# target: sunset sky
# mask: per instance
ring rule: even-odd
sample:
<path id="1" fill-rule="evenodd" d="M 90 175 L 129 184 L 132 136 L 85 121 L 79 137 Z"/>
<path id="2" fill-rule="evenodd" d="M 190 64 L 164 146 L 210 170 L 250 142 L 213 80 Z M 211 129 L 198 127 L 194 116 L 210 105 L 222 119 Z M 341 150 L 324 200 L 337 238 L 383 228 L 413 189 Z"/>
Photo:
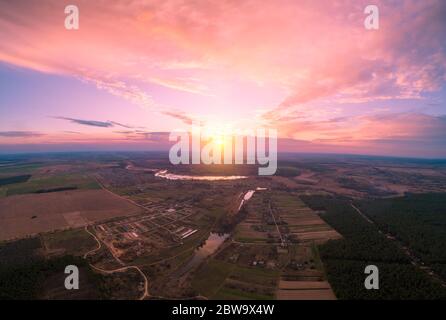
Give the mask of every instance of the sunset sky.
<path id="1" fill-rule="evenodd" d="M 204 126 L 243 128 L 276 128 L 280 136 L 279 151 L 347 153 L 421 157 L 446 157 L 446 0 L 402 1 L 372 1 L 380 10 L 380 29 L 366 31 L 364 9 L 371 1 L 353 0 L 320 1 L 272 0 L 159 1 L 0 0 L 0 152 L 91 150 L 154 150 L 167 148 L 166 133 L 175 130 L 187 130 L 191 120 L 200 121 Z M 64 7 L 69 4 L 77 5 L 80 12 L 80 30 L 66 30 Z"/>

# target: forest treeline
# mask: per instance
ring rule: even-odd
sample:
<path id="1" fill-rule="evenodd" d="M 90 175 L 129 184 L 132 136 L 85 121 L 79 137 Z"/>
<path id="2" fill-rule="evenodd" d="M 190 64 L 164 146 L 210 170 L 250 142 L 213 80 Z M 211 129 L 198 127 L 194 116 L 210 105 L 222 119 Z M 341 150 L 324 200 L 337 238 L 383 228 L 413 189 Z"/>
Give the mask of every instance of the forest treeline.
<path id="1" fill-rule="evenodd" d="M 446 299 L 446 290 L 437 282 L 431 279 L 427 274 L 411 264 L 410 260 L 398 246 L 379 231 L 376 226 L 368 222 L 352 208 L 350 199 L 340 197 L 320 196 L 301 196 L 302 200 L 312 209 L 322 211 L 321 217 L 341 234 L 344 238 L 337 240 L 331 240 L 319 247 L 319 251 L 328 279 L 331 284 L 336 295 L 340 299 Z M 365 275 L 364 270 L 366 265 L 377 265 L 379 269 L 380 290 L 366 290 L 364 286 Z"/>

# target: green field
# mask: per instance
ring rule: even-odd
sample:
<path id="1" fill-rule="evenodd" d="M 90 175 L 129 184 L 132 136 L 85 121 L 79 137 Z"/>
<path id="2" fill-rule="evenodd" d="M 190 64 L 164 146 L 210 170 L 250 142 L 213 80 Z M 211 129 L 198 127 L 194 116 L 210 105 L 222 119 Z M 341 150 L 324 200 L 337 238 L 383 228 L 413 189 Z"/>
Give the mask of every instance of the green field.
<path id="1" fill-rule="evenodd" d="M 242 290 L 234 288 L 229 287 L 226 285 L 224 285 L 213 298 L 219 300 L 270 300 L 274 298 L 274 296 L 272 295 L 268 295 L 260 294 L 253 292 L 249 292 Z"/>
<path id="2" fill-rule="evenodd" d="M 233 271 L 230 278 L 258 285 L 275 287 L 281 271 L 261 268 L 254 268 L 237 266 Z"/>
<path id="3" fill-rule="evenodd" d="M 46 248 L 50 251 L 59 251 L 62 253 L 77 256 L 83 255 L 88 251 L 95 248 L 97 244 L 93 237 L 89 234 L 82 228 L 80 229 L 75 229 L 57 232 L 48 233 L 42 234 L 42 238 L 45 244 Z"/>
<path id="4" fill-rule="evenodd" d="M 226 263 L 226 262 L 214 259 L 211 259 L 201 266 L 201 267 L 194 276 L 192 283 L 192 287 L 201 295 L 208 297 L 214 296 L 222 285 L 225 280 L 235 268 L 237 266 L 234 264 Z"/>
<path id="5" fill-rule="evenodd" d="M 0 167 L 0 175 L 3 176 L 17 175 L 30 174 L 34 173 L 36 169 L 42 168 L 41 167 L 45 164 L 41 163 L 27 163 L 29 164 L 24 163 L 26 164 L 21 164 L 4 166 Z"/>
<path id="6" fill-rule="evenodd" d="M 31 177 L 31 175 L 17 175 L 19 176 L 15 176 L 0 178 L 0 186 L 8 185 L 12 184 L 21 183 L 28 181 Z"/>
<path id="7" fill-rule="evenodd" d="M 278 277 L 279 277 L 280 271 L 266 269 L 243 267 L 217 259 L 213 258 L 204 263 L 194 276 L 192 286 L 198 294 L 214 299 L 273 299 Z M 266 292 L 259 292 L 262 288 Z"/>
<path id="8" fill-rule="evenodd" d="M 280 176 L 289 177 L 293 177 L 297 176 L 301 174 L 301 170 L 295 167 L 287 166 L 279 166 L 277 170 L 276 175 Z"/>
<path id="9" fill-rule="evenodd" d="M 7 193 L 8 196 L 20 194 L 34 193 L 45 192 L 52 189 L 63 188 L 88 189 L 100 189 L 100 187 L 94 179 L 90 177 L 83 175 L 72 174 L 68 175 L 60 175 L 49 177 L 44 177 L 34 178 L 24 183 L 9 186 Z"/>

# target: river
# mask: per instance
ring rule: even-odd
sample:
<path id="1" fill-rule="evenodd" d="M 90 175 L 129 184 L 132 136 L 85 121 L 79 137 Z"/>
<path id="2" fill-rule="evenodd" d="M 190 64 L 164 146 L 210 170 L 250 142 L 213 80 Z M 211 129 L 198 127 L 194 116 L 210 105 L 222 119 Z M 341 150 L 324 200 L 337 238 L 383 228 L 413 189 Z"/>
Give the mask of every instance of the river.
<path id="1" fill-rule="evenodd" d="M 200 176 L 186 175 L 182 175 L 170 173 L 169 174 L 167 170 L 160 170 L 155 173 L 155 176 L 158 177 L 170 180 L 187 180 L 208 181 L 230 180 L 234 180 L 245 179 L 248 177 L 246 176 Z"/>
<path id="2" fill-rule="evenodd" d="M 197 267 L 206 258 L 215 252 L 231 234 L 225 233 L 221 234 L 215 233 L 211 233 L 207 239 L 204 244 L 196 249 L 194 254 L 192 258 L 184 265 L 178 269 L 175 273 L 176 276 L 181 276 L 195 267 Z M 251 199 L 256 191 L 267 190 L 267 188 L 260 188 L 260 187 L 255 190 L 250 190 L 245 193 L 241 202 L 239 206 L 238 210 L 239 212 L 244 203 Z"/>
<path id="3" fill-rule="evenodd" d="M 177 276 L 181 276 L 190 270 L 197 266 L 206 258 L 215 252 L 223 243 L 230 235 L 226 233 L 222 234 L 215 233 L 211 233 L 207 239 L 204 244 L 196 249 L 194 254 L 192 258 L 188 262 L 175 272 Z"/>

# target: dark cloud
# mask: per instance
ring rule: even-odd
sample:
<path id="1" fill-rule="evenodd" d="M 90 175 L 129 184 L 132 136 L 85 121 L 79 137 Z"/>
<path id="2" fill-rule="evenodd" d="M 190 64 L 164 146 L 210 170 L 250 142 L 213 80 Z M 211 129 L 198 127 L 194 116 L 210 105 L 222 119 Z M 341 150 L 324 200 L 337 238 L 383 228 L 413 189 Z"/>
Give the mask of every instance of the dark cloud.
<path id="1" fill-rule="evenodd" d="M 66 117 L 54 117 L 55 119 L 59 119 L 69 121 L 77 124 L 89 126 L 100 127 L 106 128 L 115 127 L 117 126 L 129 129 L 140 128 L 142 127 L 136 127 L 128 125 L 113 121 L 104 121 L 90 120 L 78 119 Z"/>
<path id="2" fill-rule="evenodd" d="M 26 137 L 37 137 L 45 135 L 42 133 L 30 131 L 0 131 L 0 137 L 8 137 L 12 138 L 19 137 L 25 138 Z"/>
<path id="3" fill-rule="evenodd" d="M 114 131 L 112 132 L 124 135 L 127 139 L 134 140 L 142 140 L 153 141 L 162 142 L 160 141 L 168 142 L 169 132 L 156 132 L 140 130 L 125 130 L 123 131 Z"/>
<path id="4" fill-rule="evenodd" d="M 169 110 L 171 111 L 163 111 L 162 114 L 172 117 L 179 120 L 183 121 L 184 123 L 189 125 L 193 123 L 194 119 L 192 117 L 181 111 L 173 110 Z"/>
<path id="5" fill-rule="evenodd" d="M 170 133 L 168 132 L 144 132 L 140 131 L 135 133 L 144 136 L 145 140 L 156 141 L 167 141 Z"/>
<path id="6" fill-rule="evenodd" d="M 133 129 L 136 128 L 136 127 L 128 125 L 113 121 L 109 121 L 109 123 L 114 124 L 112 125 L 118 126 L 129 129 Z M 138 128 L 140 128 L 139 126 Z"/>
<path id="7" fill-rule="evenodd" d="M 111 122 L 107 121 L 106 122 L 102 121 L 89 120 L 77 119 L 65 117 L 54 117 L 57 119 L 66 120 L 77 124 L 91 126 L 98 127 L 102 127 L 106 128 L 115 126 Z"/>

